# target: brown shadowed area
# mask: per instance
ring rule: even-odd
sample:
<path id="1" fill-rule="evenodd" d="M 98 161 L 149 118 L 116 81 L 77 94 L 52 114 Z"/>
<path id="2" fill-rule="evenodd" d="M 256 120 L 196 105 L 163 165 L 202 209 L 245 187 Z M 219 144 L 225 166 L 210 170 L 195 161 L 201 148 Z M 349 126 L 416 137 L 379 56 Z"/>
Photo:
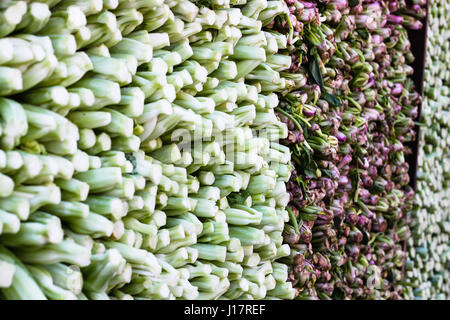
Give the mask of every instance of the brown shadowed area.
<path id="1" fill-rule="evenodd" d="M 429 1 L 427 1 L 426 8 L 426 17 L 422 20 L 423 28 L 419 30 L 412 30 L 408 29 L 408 34 L 411 45 L 411 51 L 415 58 L 414 62 L 410 65 L 414 68 L 414 73 L 412 76 L 417 92 L 423 97 L 424 89 L 424 77 L 425 63 L 427 39 L 429 5 Z M 405 158 L 409 165 L 410 185 L 415 191 L 416 187 L 417 163 L 419 147 L 419 138 L 420 128 L 417 124 L 415 127 L 416 139 L 408 144 L 413 152 Z M 415 121 L 420 123 L 421 117 L 422 103 L 419 104 L 417 119 Z"/>

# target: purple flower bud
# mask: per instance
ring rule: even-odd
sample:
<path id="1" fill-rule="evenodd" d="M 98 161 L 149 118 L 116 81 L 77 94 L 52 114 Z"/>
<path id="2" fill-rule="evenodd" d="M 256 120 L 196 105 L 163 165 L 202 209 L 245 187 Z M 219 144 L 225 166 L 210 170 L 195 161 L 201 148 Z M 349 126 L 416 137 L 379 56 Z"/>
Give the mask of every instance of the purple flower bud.
<path id="1" fill-rule="evenodd" d="M 398 1 L 390 1 L 388 5 L 390 12 L 394 12 L 398 10 L 399 9 L 399 5 Z"/>
<path id="2" fill-rule="evenodd" d="M 416 0 L 417 4 L 423 7 L 426 5 L 427 1 L 428 0 Z"/>
<path id="3" fill-rule="evenodd" d="M 300 3 L 302 5 L 303 5 L 304 8 L 314 8 L 315 6 L 315 4 L 311 2 L 301 1 L 303 0 L 297 2 Z"/>
<path id="4" fill-rule="evenodd" d="M 332 86 L 336 89 L 340 89 L 342 86 L 344 81 L 344 77 L 341 75 L 337 75 L 335 79 L 332 82 Z"/>
<path id="5" fill-rule="evenodd" d="M 373 164 L 378 167 L 382 166 L 384 162 L 384 161 L 382 157 L 378 157 L 374 162 Z"/>
<path id="6" fill-rule="evenodd" d="M 298 21 L 297 22 L 297 17 L 291 13 L 289 13 L 289 20 L 290 20 L 292 25 L 296 25 Z"/>
<path id="7" fill-rule="evenodd" d="M 392 29 L 388 28 L 379 28 L 376 30 L 377 34 L 379 34 L 384 38 L 382 39 L 386 39 L 389 38 L 392 34 Z"/>
<path id="8" fill-rule="evenodd" d="M 355 18 L 356 25 L 360 28 L 367 28 L 370 30 L 375 30 L 377 27 L 377 23 L 374 16 L 361 14 L 362 15 L 357 15 Z"/>
<path id="9" fill-rule="evenodd" d="M 399 25 L 403 23 L 403 18 L 402 16 L 398 16 L 391 14 L 389 14 L 387 18 L 388 22 L 395 24 L 399 24 Z"/>
<path id="10" fill-rule="evenodd" d="M 383 42 L 384 43 L 380 43 L 378 46 L 374 47 L 374 53 L 377 60 L 378 61 L 382 59 L 386 56 L 387 52 L 387 47 L 385 43 Z"/>
<path id="11" fill-rule="evenodd" d="M 359 256 L 360 250 L 358 246 L 359 245 L 353 244 L 351 245 L 346 247 L 348 255 L 352 258 L 357 258 Z M 357 270 L 356 267 L 355 270 Z"/>
<path id="12" fill-rule="evenodd" d="M 388 183 L 387 183 L 385 188 L 387 192 L 388 192 L 392 191 L 395 186 L 395 183 L 392 181 L 388 181 Z"/>
<path id="13" fill-rule="evenodd" d="M 316 13 L 318 15 L 317 9 L 315 8 L 305 8 L 302 12 L 298 14 L 298 20 L 302 21 L 303 22 L 310 22 L 316 17 Z"/>
<path id="14" fill-rule="evenodd" d="M 305 225 L 303 225 L 300 229 L 300 238 L 303 242 L 308 243 L 310 243 L 312 239 L 312 233 L 310 228 Z"/>
<path id="15" fill-rule="evenodd" d="M 374 224 L 372 226 L 372 231 L 377 232 L 384 232 L 386 229 L 388 225 L 387 226 L 387 221 L 383 218 L 385 217 L 379 216 L 381 217 L 377 217 Z"/>
<path id="16" fill-rule="evenodd" d="M 409 188 L 409 189 L 406 193 L 405 195 L 408 200 L 412 200 L 414 197 L 415 193 L 413 189 L 411 188 Z"/>
<path id="17" fill-rule="evenodd" d="M 336 9 L 341 10 L 342 10 L 348 7 L 348 1 L 346 0 L 334 0 L 330 2 Z"/>
<path id="18" fill-rule="evenodd" d="M 345 227 L 345 228 L 342 232 L 342 234 L 346 237 L 348 237 L 350 233 L 351 229 L 348 225 L 346 226 Z M 354 214 L 352 211 L 349 215 Z"/>
<path id="19" fill-rule="evenodd" d="M 357 214 L 353 212 L 348 212 L 346 215 L 345 219 L 347 223 L 352 224 L 350 225 L 355 225 L 359 220 L 359 218 Z M 348 235 L 349 234 L 345 235 L 348 236 Z"/>
<path id="20" fill-rule="evenodd" d="M 363 235 L 361 231 L 356 228 L 354 228 L 351 232 L 349 236 L 350 240 L 354 242 L 359 243 L 362 241 L 363 237 Z"/>
<path id="21" fill-rule="evenodd" d="M 349 122 L 353 122 L 355 118 L 355 115 L 351 114 L 353 113 L 348 112 L 344 112 L 342 117 L 343 119 L 343 121 Z M 364 96 L 363 94 L 362 96 Z"/>
<path id="22" fill-rule="evenodd" d="M 351 8 L 351 12 L 354 14 L 361 14 L 363 12 L 363 8 L 362 3 L 359 3 L 359 4 Z"/>
<path id="23" fill-rule="evenodd" d="M 346 242 L 347 244 L 347 239 L 346 237 L 342 237 L 338 239 L 338 244 L 340 247 L 345 246 Z"/>
<path id="24" fill-rule="evenodd" d="M 322 218 L 323 216 L 324 215 L 319 215 L 317 220 L 315 220 L 315 226 L 318 226 L 325 225 L 329 224 L 330 220 L 331 219 L 326 218 Z"/>
<path id="25" fill-rule="evenodd" d="M 384 3 L 381 3 L 377 0 L 368 0 L 370 1 L 365 1 L 364 0 L 365 4 L 364 8 L 365 12 L 369 12 L 371 13 L 378 12 L 382 10 L 382 5 L 384 5 Z"/>
<path id="26" fill-rule="evenodd" d="M 338 183 L 341 185 L 345 185 L 345 184 L 349 183 L 349 180 L 347 176 L 340 176 Z"/>
<path id="27" fill-rule="evenodd" d="M 375 195 L 371 195 L 370 198 L 369 204 L 371 205 L 375 205 L 377 204 L 379 200 L 379 196 Z"/>
<path id="28" fill-rule="evenodd" d="M 368 122 L 371 121 L 375 121 L 379 119 L 380 115 L 378 111 L 374 109 L 369 108 L 365 108 L 364 113 L 364 117 Z"/>
<path id="29" fill-rule="evenodd" d="M 296 139 L 296 143 L 301 143 L 305 141 L 305 139 L 303 133 L 299 131 L 295 131 L 293 132 L 294 134 Z"/>
<path id="30" fill-rule="evenodd" d="M 348 154 L 344 156 L 342 160 L 341 160 L 337 166 L 338 169 L 340 169 L 351 162 L 352 160 L 352 155 L 350 154 Z"/>
<path id="31" fill-rule="evenodd" d="M 332 10 L 327 16 L 327 21 L 329 21 L 333 23 L 339 23 L 339 22 L 342 18 L 342 13 L 338 10 Z M 348 35 L 349 31 L 347 31 L 347 33 L 344 38 L 340 38 L 342 39 L 345 39 Z"/>
<path id="32" fill-rule="evenodd" d="M 344 40 L 349 36 L 350 32 L 349 30 L 345 29 L 341 30 L 340 29 L 338 36 L 337 34 L 337 38 L 342 39 L 340 40 Z"/>
<path id="33" fill-rule="evenodd" d="M 284 115 L 279 113 L 277 113 L 278 117 L 279 117 L 280 121 L 286 124 L 289 130 L 293 130 L 295 127 L 295 125 L 293 121 Z"/>
<path id="34" fill-rule="evenodd" d="M 367 216 L 361 215 L 360 214 L 358 224 L 361 226 L 367 225 L 370 221 L 369 218 L 365 217 Z"/>
<path id="35" fill-rule="evenodd" d="M 373 108 L 376 104 L 376 101 L 368 101 L 367 100 L 366 105 L 365 107 L 369 108 Z M 381 115 L 380 116 L 381 118 Z"/>
<path id="36" fill-rule="evenodd" d="M 363 176 L 361 180 L 362 180 L 364 187 L 368 188 L 372 186 L 373 184 L 373 179 L 368 176 Z"/>
<path id="37" fill-rule="evenodd" d="M 300 236 L 299 234 L 291 233 L 283 233 L 283 238 L 284 242 L 285 242 L 289 244 L 293 244 L 298 242 L 300 238 Z"/>
<path id="38" fill-rule="evenodd" d="M 336 138 L 337 138 L 339 142 L 345 142 L 346 140 L 346 135 L 343 133 L 339 131 L 336 134 Z"/>
<path id="39" fill-rule="evenodd" d="M 365 87 L 365 89 L 367 89 L 374 86 L 376 84 L 374 76 L 371 76 L 368 81 Z"/>
<path id="40" fill-rule="evenodd" d="M 412 21 L 407 23 L 406 26 L 408 28 L 412 30 L 419 30 L 423 28 L 423 23 L 419 20 L 414 20 Z"/>
<path id="41" fill-rule="evenodd" d="M 401 94 L 403 89 L 403 87 L 401 83 L 395 83 L 392 89 L 391 90 L 391 94 L 395 96 L 397 96 Z"/>
<path id="42" fill-rule="evenodd" d="M 363 168 L 367 170 L 369 168 L 369 164 L 370 165 L 368 160 L 366 156 L 365 159 L 364 157 L 362 161 L 359 157 L 358 160 L 358 162 Z"/>
<path id="43" fill-rule="evenodd" d="M 359 188 L 359 196 L 362 198 L 368 199 L 370 197 L 370 193 L 367 189 L 361 188 Z"/>
<path id="44" fill-rule="evenodd" d="M 327 101 L 319 99 L 316 104 L 316 106 L 320 108 L 324 113 L 328 111 L 329 109 L 329 105 Z"/>
<path id="45" fill-rule="evenodd" d="M 371 176 L 373 180 L 374 179 L 378 176 L 378 171 L 376 167 L 376 166 L 371 165 L 372 166 L 369 166 L 368 171 L 370 178 Z"/>
<path id="46" fill-rule="evenodd" d="M 372 42 L 376 44 L 381 44 L 383 41 L 383 37 L 379 35 L 375 34 L 373 34 L 372 37 Z"/>

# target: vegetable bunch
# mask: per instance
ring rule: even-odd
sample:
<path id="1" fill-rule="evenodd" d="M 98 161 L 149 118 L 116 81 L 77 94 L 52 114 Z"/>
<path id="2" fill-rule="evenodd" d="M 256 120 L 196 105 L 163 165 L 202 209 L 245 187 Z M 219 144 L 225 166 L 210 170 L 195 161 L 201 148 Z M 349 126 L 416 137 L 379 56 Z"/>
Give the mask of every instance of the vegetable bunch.
<path id="1" fill-rule="evenodd" d="M 285 185 L 290 176 L 290 149 L 276 142 L 287 137 L 287 128 L 273 113 L 279 98 L 272 92 L 291 86 L 291 81 L 282 76 L 281 71 L 289 67 L 291 58 L 276 53 L 286 47 L 287 36 L 263 31 L 262 27 L 288 10 L 282 1 L 188 1 L 48 0 L 36 2 L 6 1 L 1 2 L 0 105 L 0 294 L 6 299 L 292 299 L 295 292 L 288 280 L 288 267 L 274 260 L 290 255 L 290 247 L 283 243 L 282 232 L 290 214 L 285 210 L 289 197 Z"/>

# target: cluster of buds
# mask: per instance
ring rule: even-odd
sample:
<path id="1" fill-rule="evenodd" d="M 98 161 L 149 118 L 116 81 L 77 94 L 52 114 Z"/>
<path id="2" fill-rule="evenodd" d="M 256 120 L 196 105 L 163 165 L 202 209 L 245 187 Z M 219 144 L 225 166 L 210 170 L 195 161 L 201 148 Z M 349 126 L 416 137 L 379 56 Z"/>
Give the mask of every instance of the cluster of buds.
<path id="1" fill-rule="evenodd" d="M 290 23 L 280 17 L 269 27 L 280 32 L 289 32 L 290 47 L 286 49 L 293 58 L 289 71 L 292 79 L 306 78 L 305 83 L 299 83 L 288 93 L 282 92 L 278 109 L 280 119 L 289 129 L 288 139 L 282 141 L 291 148 L 292 162 L 295 168 L 287 185 L 290 196 L 291 225 L 285 225 L 284 238 L 291 246 L 291 273 L 289 279 L 296 286 L 298 299 L 401 299 L 407 290 L 402 281 L 405 258 L 404 242 L 410 235 L 408 214 L 414 193 L 409 186 L 408 164 L 404 157 L 411 152 L 407 144 L 415 139 L 413 127 L 421 99 L 410 78 L 414 70 L 409 65 L 413 60 L 406 28 L 420 29 L 424 11 L 421 4 L 408 4 L 403 1 L 360 1 L 350 3 L 346 0 L 326 1 L 286 1 L 291 11 Z"/>

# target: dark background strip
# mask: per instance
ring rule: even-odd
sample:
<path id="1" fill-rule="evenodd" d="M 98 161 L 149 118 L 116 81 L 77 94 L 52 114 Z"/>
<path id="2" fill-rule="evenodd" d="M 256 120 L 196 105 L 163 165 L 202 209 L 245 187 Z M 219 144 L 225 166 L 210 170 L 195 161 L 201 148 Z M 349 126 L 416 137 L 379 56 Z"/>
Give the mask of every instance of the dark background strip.
<path id="1" fill-rule="evenodd" d="M 427 15 L 422 21 L 424 27 L 420 30 L 408 30 L 408 33 L 411 44 L 411 50 L 415 58 L 415 59 L 411 66 L 414 68 L 414 73 L 412 77 L 415 85 L 416 89 L 423 98 L 424 94 L 424 76 L 426 52 L 427 40 L 428 25 L 429 5 L 429 1 L 427 1 L 426 9 Z M 415 127 L 416 137 L 415 141 L 411 142 L 409 145 L 413 153 L 405 158 L 409 164 L 410 186 L 415 190 L 416 190 L 418 153 L 421 147 L 419 141 L 420 128 L 417 124 Z M 420 122 L 421 118 L 422 102 L 419 106 L 418 115 L 416 122 Z"/>

